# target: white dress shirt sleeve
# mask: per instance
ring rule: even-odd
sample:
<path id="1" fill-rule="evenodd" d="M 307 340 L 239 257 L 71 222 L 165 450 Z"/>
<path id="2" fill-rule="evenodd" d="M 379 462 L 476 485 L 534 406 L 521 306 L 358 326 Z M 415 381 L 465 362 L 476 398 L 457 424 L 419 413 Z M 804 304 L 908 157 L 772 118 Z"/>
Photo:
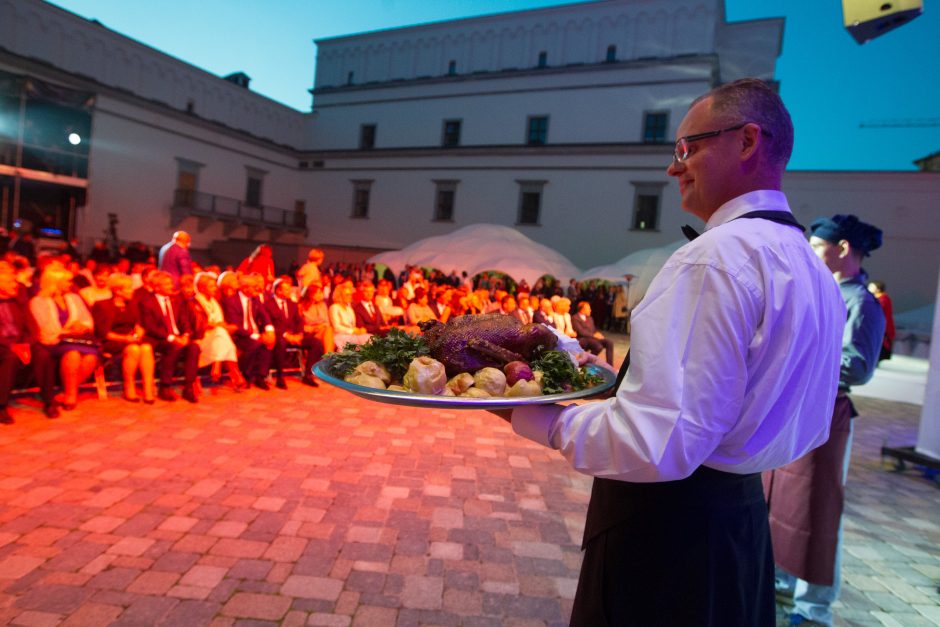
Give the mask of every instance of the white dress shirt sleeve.
<path id="1" fill-rule="evenodd" d="M 747 338 L 752 336 L 760 320 L 761 305 L 758 293 L 725 272 L 705 264 L 680 264 L 658 275 L 640 306 L 634 311 L 630 369 L 616 396 L 607 400 L 567 406 L 524 406 L 513 411 L 512 422 L 515 433 L 559 450 L 577 470 L 590 475 L 637 482 L 669 481 L 686 477 L 707 459 L 739 417 L 746 379 Z"/>

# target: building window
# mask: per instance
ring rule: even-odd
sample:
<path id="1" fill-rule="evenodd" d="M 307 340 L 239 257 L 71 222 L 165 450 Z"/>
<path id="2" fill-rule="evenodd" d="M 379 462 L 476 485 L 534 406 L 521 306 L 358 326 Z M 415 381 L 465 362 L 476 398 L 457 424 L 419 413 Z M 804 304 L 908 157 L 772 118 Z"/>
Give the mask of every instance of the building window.
<path id="1" fill-rule="evenodd" d="M 527 145 L 545 145 L 547 142 L 548 120 L 548 116 L 531 116 L 528 118 L 527 131 Z"/>
<path id="2" fill-rule="evenodd" d="M 449 76 L 453 76 L 457 74 L 457 62 L 454 60 L 450 60 L 448 64 L 448 72 L 447 72 Z"/>
<path id="3" fill-rule="evenodd" d="M 203 164 L 189 160 L 177 157 L 178 171 L 175 197 L 176 195 L 176 205 L 186 207 L 195 207 L 196 199 L 196 193 L 198 189 L 199 174 Z"/>
<path id="4" fill-rule="evenodd" d="M 446 120 L 443 122 L 442 141 L 442 147 L 454 147 L 459 146 L 460 142 L 461 126 L 461 120 Z"/>
<path id="5" fill-rule="evenodd" d="M 519 205 L 517 225 L 539 225 L 543 191 L 546 181 L 539 181 L 517 180 L 520 187 Z"/>
<path id="6" fill-rule="evenodd" d="M 539 52 L 537 66 L 539 68 L 543 68 L 547 67 L 547 53 L 548 52 L 544 51 Z"/>
<path id="7" fill-rule="evenodd" d="M 353 188 L 352 218 L 363 219 L 368 218 L 371 190 L 373 180 L 352 180 Z"/>
<path id="8" fill-rule="evenodd" d="M 659 231 L 659 217 L 662 189 L 667 183 L 647 182 L 632 182 L 634 189 L 633 217 L 631 223 L 631 230 L 642 231 Z"/>
<path id="9" fill-rule="evenodd" d="M 606 52 L 606 62 L 610 63 L 617 61 L 617 47 L 614 45 L 608 45 Z"/>
<path id="10" fill-rule="evenodd" d="M 263 181 L 265 172 L 251 167 L 247 167 L 246 189 L 245 196 L 244 205 L 248 207 L 253 207 L 255 208 L 262 207 L 262 201 Z"/>
<path id="11" fill-rule="evenodd" d="M 347 75 L 347 79 L 346 84 L 349 85 L 353 85 L 354 83 L 354 73 L 353 71 L 349 71 Z"/>
<path id="12" fill-rule="evenodd" d="M 644 122 L 643 143 L 666 143 L 668 116 L 667 112 L 646 112 L 644 115 Z"/>
<path id="13" fill-rule="evenodd" d="M 434 180 L 436 187 L 435 192 L 434 221 L 452 222 L 454 218 L 456 191 L 459 181 L 455 180 Z"/>
<path id="14" fill-rule="evenodd" d="M 362 150 L 369 150 L 375 148 L 376 124 L 362 124 L 360 128 L 360 135 L 359 148 Z"/>

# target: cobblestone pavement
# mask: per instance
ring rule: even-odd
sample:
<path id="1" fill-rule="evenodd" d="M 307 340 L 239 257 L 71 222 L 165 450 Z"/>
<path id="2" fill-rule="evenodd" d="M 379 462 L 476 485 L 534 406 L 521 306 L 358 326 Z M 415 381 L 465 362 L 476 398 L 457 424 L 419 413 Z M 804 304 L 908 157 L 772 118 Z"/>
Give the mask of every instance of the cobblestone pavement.
<path id="1" fill-rule="evenodd" d="M 47 421 L 27 398 L 12 407 L 17 424 L 0 428 L 0 625 L 491 625 L 526 626 L 567 624 L 581 558 L 579 543 L 591 480 L 572 472 L 558 454 L 515 437 L 503 421 L 485 412 L 416 410 L 367 402 L 327 386 L 312 390 L 291 379 L 289 391 L 234 393 L 226 389 L 208 389 L 199 405 L 158 403 L 154 406 L 131 405 L 114 396 L 103 403 L 89 397 L 57 421 Z M 843 625 L 940 625 L 940 490 L 916 474 L 883 471 L 878 455 L 882 440 L 905 445 L 916 435 L 917 410 L 911 405 L 862 401 L 854 450 L 846 525 L 846 584 L 839 613 Z"/>

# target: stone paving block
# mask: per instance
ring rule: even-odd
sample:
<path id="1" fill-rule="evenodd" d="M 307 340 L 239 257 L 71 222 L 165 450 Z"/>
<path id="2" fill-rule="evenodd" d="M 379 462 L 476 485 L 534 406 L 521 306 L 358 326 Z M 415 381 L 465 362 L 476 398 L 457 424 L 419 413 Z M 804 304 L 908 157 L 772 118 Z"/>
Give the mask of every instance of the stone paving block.
<path id="1" fill-rule="evenodd" d="M 341 580 L 328 578 L 295 575 L 288 577 L 280 589 L 280 594 L 290 597 L 331 601 L 337 601 L 345 583 Z"/>
<path id="2" fill-rule="evenodd" d="M 41 558 L 24 555 L 11 555 L 0 561 L 0 580 L 13 579 L 19 579 L 31 572 L 43 564 L 46 560 Z"/>
<path id="3" fill-rule="evenodd" d="M 187 571 L 179 580 L 180 585 L 197 587 L 212 588 L 219 584 L 228 572 L 228 568 L 201 564 L 197 564 Z"/>
<path id="4" fill-rule="evenodd" d="M 18 608 L 67 615 L 75 611 L 93 594 L 94 590 L 88 587 L 68 586 L 57 584 L 44 584 L 40 583 L 30 587 L 13 605 Z"/>
<path id="5" fill-rule="evenodd" d="M 352 623 L 353 627 L 387 627 L 396 623 L 398 613 L 396 609 L 377 606 L 361 605 L 353 616 Z"/>
<path id="6" fill-rule="evenodd" d="M 96 603 L 87 603 L 82 606 L 75 612 L 69 615 L 67 619 L 61 623 L 62 627 L 82 627 L 96 625 L 107 625 L 111 623 L 123 613 L 124 608 L 116 605 L 108 605 Z"/>
<path id="7" fill-rule="evenodd" d="M 186 600 L 176 604 L 165 617 L 163 624 L 175 627 L 200 627 L 209 623 L 219 612 L 221 608 L 220 604 L 213 602 Z"/>
<path id="8" fill-rule="evenodd" d="M 15 618 L 11 618 L 7 624 L 31 627 L 55 627 L 63 622 L 63 615 L 48 612 L 32 611 L 26 611 L 16 615 Z"/>
<path id="9" fill-rule="evenodd" d="M 238 592 L 223 607 L 221 611 L 224 615 L 242 618 L 252 618 L 264 620 L 279 620 L 284 617 L 290 608 L 291 598 L 284 596 L 268 595 Z"/>

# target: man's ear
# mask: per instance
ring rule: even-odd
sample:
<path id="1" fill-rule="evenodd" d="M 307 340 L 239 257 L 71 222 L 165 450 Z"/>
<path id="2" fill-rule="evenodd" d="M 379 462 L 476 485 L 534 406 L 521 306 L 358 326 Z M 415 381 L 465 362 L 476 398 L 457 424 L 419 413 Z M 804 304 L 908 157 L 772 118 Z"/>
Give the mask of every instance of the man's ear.
<path id="1" fill-rule="evenodd" d="M 838 242 L 839 249 L 839 257 L 844 258 L 848 256 L 852 251 L 851 245 L 848 241 L 843 239 Z"/>
<path id="2" fill-rule="evenodd" d="M 741 139 L 741 148 L 740 157 L 742 161 L 754 157 L 760 145 L 762 138 L 760 126 L 754 123 L 748 123 L 742 128 Z"/>

